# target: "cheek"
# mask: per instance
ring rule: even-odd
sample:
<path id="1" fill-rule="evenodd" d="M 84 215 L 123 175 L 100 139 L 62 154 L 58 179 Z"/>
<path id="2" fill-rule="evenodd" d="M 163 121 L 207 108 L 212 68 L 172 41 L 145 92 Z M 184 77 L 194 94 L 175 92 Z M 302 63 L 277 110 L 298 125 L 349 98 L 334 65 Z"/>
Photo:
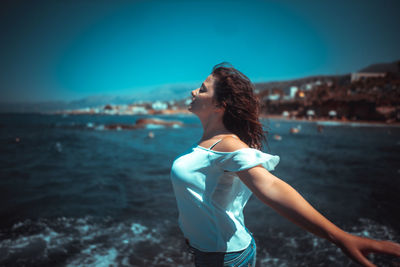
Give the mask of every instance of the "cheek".
<path id="1" fill-rule="evenodd" d="M 196 108 L 203 109 L 209 109 L 215 106 L 213 103 L 212 98 L 211 98 L 207 96 L 199 96 L 195 99 L 194 104 L 198 107 Z"/>
<path id="2" fill-rule="evenodd" d="M 203 100 L 199 101 L 200 102 L 202 106 L 209 108 L 212 106 L 213 106 L 212 100 L 208 98 L 204 98 L 206 99 L 201 99 Z"/>

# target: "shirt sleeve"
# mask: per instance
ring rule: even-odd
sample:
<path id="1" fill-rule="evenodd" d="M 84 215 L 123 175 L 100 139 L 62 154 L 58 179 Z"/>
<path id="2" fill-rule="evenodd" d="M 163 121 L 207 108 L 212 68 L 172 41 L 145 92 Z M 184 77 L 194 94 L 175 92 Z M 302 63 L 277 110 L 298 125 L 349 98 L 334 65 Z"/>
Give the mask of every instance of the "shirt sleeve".
<path id="1" fill-rule="evenodd" d="M 220 167 L 227 171 L 234 172 L 240 171 L 251 168 L 256 166 L 261 165 L 269 171 L 273 171 L 280 160 L 279 156 L 268 154 L 252 148 L 244 148 L 227 154 L 220 157 L 217 163 Z"/>

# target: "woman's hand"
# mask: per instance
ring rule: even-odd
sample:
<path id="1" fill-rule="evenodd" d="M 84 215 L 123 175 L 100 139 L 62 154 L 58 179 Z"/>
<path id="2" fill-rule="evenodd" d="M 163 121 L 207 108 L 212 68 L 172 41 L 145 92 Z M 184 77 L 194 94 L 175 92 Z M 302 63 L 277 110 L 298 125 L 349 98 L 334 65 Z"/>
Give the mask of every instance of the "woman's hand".
<path id="1" fill-rule="evenodd" d="M 354 260 L 364 266 L 371 267 L 376 266 L 367 259 L 366 256 L 371 253 L 379 253 L 388 254 L 400 257 L 400 244 L 388 241 L 380 241 L 358 236 L 353 235 L 346 233 L 339 241 L 335 242 L 337 246 L 341 248 L 341 249 L 346 255 Z"/>

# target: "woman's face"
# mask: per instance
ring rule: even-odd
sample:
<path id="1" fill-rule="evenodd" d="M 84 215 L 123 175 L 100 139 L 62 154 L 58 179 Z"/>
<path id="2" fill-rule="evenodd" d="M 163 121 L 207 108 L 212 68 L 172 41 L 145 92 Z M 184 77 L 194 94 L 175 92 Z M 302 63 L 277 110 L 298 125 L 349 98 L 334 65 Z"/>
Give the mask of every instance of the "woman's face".
<path id="1" fill-rule="evenodd" d="M 200 116 L 204 114 L 209 114 L 221 109 L 217 107 L 214 98 L 214 86 L 215 78 L 211 75 L 209 75 L 199 88 L 196 89 L 191 92 L 192 96 L 192 101 L 188 108 L 188 110 L 197 115 Z"/>

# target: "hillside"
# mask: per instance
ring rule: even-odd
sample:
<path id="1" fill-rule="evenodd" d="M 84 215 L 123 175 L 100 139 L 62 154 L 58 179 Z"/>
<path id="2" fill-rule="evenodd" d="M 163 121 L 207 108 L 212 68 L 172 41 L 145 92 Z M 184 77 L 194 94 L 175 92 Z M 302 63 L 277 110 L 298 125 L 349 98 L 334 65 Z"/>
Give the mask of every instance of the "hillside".
<path id="1" fill-rule="evenodd" d="M 383 72 L 395 74 L 399 75 L 400 73 L 400 60 L 398 60 L 393 62 L 387 63 L 383 63 L 373 64 L 362 69 L 357 72 L 373 73 L 382 72 Z"/>

